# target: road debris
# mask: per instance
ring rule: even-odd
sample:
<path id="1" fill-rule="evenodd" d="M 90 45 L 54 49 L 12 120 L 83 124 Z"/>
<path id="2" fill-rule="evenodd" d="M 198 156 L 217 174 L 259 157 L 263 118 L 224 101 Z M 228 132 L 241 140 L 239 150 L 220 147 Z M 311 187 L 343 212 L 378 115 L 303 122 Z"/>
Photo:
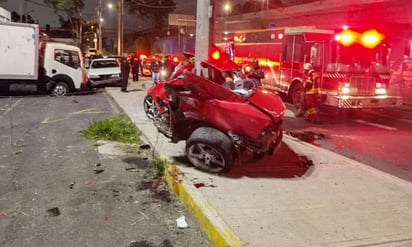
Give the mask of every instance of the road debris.
<path id="1" fill-rule="evenodd" d="M 297 157 L 298 159 L 299 165 L 301 165 L 303 167 L 309 168 L 309 167 L 314 165 L 312 160 L 308 159 L 307 156 L 298 155 Z"/>
<path id="2" fill-rule="evenodd" d="M 176 218 L 177 227 L 180 229 L 184 229 L 189 227 L 185 220 L 185 216 L 183 216 L 179 217 L 177 220 Z"/>
<path id="3" fill-rule="evenodd" d="M 196 181 L 199 179 L 196 177 L 192 179 L 191 178 L 191 182 L 193 182 L 193 185 L 197 188 L 206 187 L 210 187 L 214 188 L 218 186 L 215 185 L 206 183 L 207 182 L 200 182 Z M 213 182 L 213 179 L 209 178 L 210 182 Z"/>
<path id="4" fill-rule="evenodd" d="M 200 182 L 198 183 L 194 183 L 194 185 L 196 188 L 205 187 L 213 187 L 211 188 L 217 187 L 217 186 L 210 184 L 212 185 L 208 185 Z"/>
<path id="5" fill-rule="evenodd" d="M 72 189 L 73 189 L 74 185 L 75 185 L 75 181 L 74 181 L 70 183 L 69 188 Z"/>
<path id="6" fill-rule="evenodd" d="M 326 136 L 324 134 L 320 133 L 316 133 L 312 131 L 305 131 L 301 132 L 287 132 L 285 133 L 302 141 L 312 143 L 317 140 L 327 139 L 326 138 Z"/>
<path id="7" fill-rule="evenodd" d="M 151 148 L 149 144 L 142 144 L 141 146 L 140 144 L 140 149 L 144 150 L 145 149 L 150 149 Z"/>
<path id="8" fill-rule="evenodd" d="M 103 172 L 104 170 L 102 167 L 101 163 L 96 163 L 95 165 L 94 172 L 97 174 Z"/>
<path id="9" fill-rule="evenodd" d="M 51 208 L 47 210 L 47 212 L 51 218 L 52 217 L 59 216 L 61 214 L 59 208 L 57 207 L 53 207 L 55 208 Z"/>

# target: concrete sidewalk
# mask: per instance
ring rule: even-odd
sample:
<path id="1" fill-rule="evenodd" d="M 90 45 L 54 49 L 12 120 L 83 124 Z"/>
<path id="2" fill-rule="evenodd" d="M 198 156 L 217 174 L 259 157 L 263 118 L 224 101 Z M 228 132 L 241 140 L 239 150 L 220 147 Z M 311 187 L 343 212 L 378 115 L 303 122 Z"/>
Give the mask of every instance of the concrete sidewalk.
<path id="1" fill-rule="evenodd" d="M 198 220 L 200 225 L 216 246 L 248 246 L 257 247 L 278 246 L 282 247 L 297 246 L 412 246 L 412 184 L 352 160 L 285 135 L 283 142 L 283 150 L 291 149 L 296 153 L 308 156 L 315 164 L 309 169 L 296 169 L 283 162 L 281 154 L 265 158 L 256 165 L 250 164 L 242 165 L 225 175 L 215 175 L 199 171 L 184 162 L 184 142 L 174 144 L 158 132 L 145 115 L 142 102 L 147 90 L 142 85 L 151 86 L 147 78 L 141 78 L 142 81 L 129 83 L 129 93 L 122 93 L 119 88 L 106 88 L 107 92 L 136 124 L 158 155 L 166 157 L 176 165 L 169 166 L 167 179 L 172 189 Z"/>

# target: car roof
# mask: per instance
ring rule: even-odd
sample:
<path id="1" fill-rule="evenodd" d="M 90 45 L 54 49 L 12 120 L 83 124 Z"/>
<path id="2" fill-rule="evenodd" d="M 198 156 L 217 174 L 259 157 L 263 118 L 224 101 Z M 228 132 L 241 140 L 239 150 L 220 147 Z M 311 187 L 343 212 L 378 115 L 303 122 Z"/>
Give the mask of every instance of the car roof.
<path id="1" fill-rule="evenodd" d="M 92 60 L 94 61 L 118 61 L 114 58 L 96 58 L 94 59 Z"/>

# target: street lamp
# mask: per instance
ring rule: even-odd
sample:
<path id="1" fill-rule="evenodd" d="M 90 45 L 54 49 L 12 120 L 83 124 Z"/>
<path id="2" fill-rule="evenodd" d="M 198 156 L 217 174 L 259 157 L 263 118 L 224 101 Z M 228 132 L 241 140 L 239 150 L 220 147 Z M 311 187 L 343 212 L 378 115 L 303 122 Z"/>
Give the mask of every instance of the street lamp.
<path id="1" fill-rule="evenodd" d="M 229 2 L 228 1 L 225 5 L 224 3 L 224 8 L 223 6 L 224 9 L 224 13 L 225 11 L 226 17 L 228 15 L 231 9 L 231 6 Z"/>

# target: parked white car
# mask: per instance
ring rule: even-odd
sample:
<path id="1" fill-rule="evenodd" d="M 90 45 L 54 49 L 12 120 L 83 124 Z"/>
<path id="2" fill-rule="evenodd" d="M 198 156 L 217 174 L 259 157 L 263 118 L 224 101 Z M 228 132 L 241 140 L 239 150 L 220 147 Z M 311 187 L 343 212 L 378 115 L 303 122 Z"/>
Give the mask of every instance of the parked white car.
<path id="1" fill-rule="evenodd" d="M 88 76 L 89 84 L 91 87 L 110 86 L 114 86 L 121 85 L 121 70 L 120 66 L 115 58 L 98 58 L 92 60 L 89 66 L 87 74 Z"/>

